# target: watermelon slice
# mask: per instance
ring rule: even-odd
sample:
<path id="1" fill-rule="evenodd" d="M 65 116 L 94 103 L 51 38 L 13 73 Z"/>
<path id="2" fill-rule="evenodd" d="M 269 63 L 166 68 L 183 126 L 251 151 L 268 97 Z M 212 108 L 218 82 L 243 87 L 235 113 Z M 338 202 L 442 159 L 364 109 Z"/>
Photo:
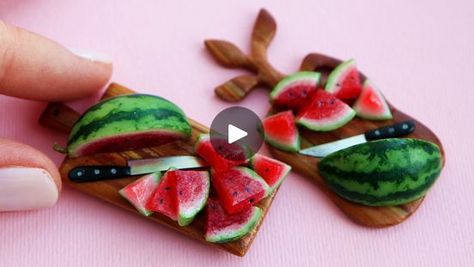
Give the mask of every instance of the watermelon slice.
<path id="1" fill-rule="evenodd" d="M 129 184 L 125 187 L 119 190 L 119 194 L 127 200 L 143 215 L 148 216 L 152 214 L 153 212 L 145 207 L 158 185 L 161 177 L 161 173 L 157 172 L 145 176 Z"/>
<path id="2" fill-rule="evenodd" d="M 278 188 L 283 181 L 291 170 L 291 166 L 288 165 L 282 162 L 265 156 L 260 154 L 256 154 L 251 160 L 251 165 L 253 170 L 259 175 L 263 178 L 270 188 L 269 190 L 270 194 Z"/>
<path id="3" fill-rule="evenodd" d="M 176 178 L 177 189 L 178 217 L 178 225 L 183 226 L 190 224 L 199 211 L 203 209 L 207 201 L 209 193 L 210 185 L 209 173 L 206 171 L 198 171 L 188 170 L 184 171 L 176 170 L 172 171 Z"/>
<path id="4" fill-rule="evenodd" d="M 294 116 L 291 111 L 285 111 L 270 116 L 264 119 L 262 123 L 263 127 L 265 140 L 271 145 L 285 151 L 289 151 L 292 152 L 300 150 L 300 139 L 299 134 L 297 128 L 295 124 L 295 120 Z"/>
<path id="5" fill-rule="evenodd" d="M 353 107 L 359 117 L 366 119 L 375 120 L 387 120 L 392 119 L 392 114 L 390 108 L 382 94 L 367 78 L 363 86 L 362 92 L 360 96 L 357 100 Z"/>
<path id="6" fill-rule="evenodd" d="M 272 91 L 270 95 L 272 103 L 278 106 L 295 110 L 299 110 L 307 101 L 309 96 L 316 90 L 320 80 L 320 73 L 307 71 L 302 71 L 286 77 L 279 82 Z"/>
<path id="7" fill-rule="evenodd" d="M 335 68 L 330 74 L 327 81 L 325 88 L 326 91 L 334 95 L 338 98 L 344 101 L 348 102 L 355 99 L 360 95 L 361 91 L 361 86 L 360 82 L 359 73 L 356 66 L 355 60 L 349 60 L 342 63 Z"/>
<path id="8" fill-rule="evenodd" d="M 311 99 L 302 109 L 297 116 L 297 123 L 311 130 L 318 131 L 331 131 L 343 126 L 350 121 L 355 115 L 355 111 L 345 103 L 323 90 L 318 90 Z"/>
<path id="9" fill-rule="evenodd" d="M 195 145 L 195 152 L 202 157 L 217 171 L 226 170 L 235 166 L 243 164 L 247 162 L 246 152 L 244 148 L 240 147 L 236 144 L 229 145 L 225 139 L 222 139 L 222 144 L 220 153 L 217 153 L 212 144 L 209 134 L 201 134 L 198 139 Z M 220 140 L 215 140 L 212 142 L 220 142 Z M 235 155 L 229 155 L 228 154 L 232 153 Z M 228 156 L 224 157 L 222 155 L 228 155 Z"/>
<path id="10" fill-rule="evenodd" d="M 225 243 L 239 239 L 247 234 L 255 228 L 262 216 L 262 211 L 259 207 L 252 206 L 238 213 L 232 215 L 225 212 L 225 211 L 218 199 L 209 199 L 207 206 L 207 210 L 205 239 L 209 242 L 218 243 Z"/>
<path id="11" fill-rule="evenodd" d="M 265 181 L 253 171 L 251 169 L 244 167 L 237 167 L 219 172 L 213 172 L 212 177 L 212 182 L 223 204 L 226 211 L 231 214 L 235 214 L 252 206 L 268 195 L 269 188 Z"/>
<path id="12" fill-rule="evenodd" d="M 162 179 L 153 195 L 149 200 L 147 204 L 147 209 L 158 212 L 166 216 L 175 221 L 178 219 L 178 207 L 177 203 L 176 182 L 176 176 L 171 172 L 169 171 L 164 174 Z"/>

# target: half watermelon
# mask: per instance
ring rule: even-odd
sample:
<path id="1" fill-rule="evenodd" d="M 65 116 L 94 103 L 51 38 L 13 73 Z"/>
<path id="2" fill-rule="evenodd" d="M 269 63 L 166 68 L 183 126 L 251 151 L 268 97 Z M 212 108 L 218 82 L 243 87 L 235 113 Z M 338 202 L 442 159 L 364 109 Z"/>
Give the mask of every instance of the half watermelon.
<path id="1" fill-rule="evenodd" d="M 362 92 L 360 96 L 355 103 L 353 107 L 359 117 L 366 119 L 373 120 L 387 120 L 392 119 L 392 114 L 390 108 L 381 92 L 367 79 L 363 86 Z"/>
<path id="2" fill-rule="evenodd" d="M 349 102 L 355 99 L 360 95 L 361 91 L 361 87 L 359 73 L 356 66 L 355 60 L 349 60 L 342 63 L 335 68 L 330 74 L 327 81 L 325 88 L 327 92 L 332 94 L 338 98 L 346 102 Z"/>
<path id="3" fill-rule="evenodd" d="M 282 150 L 292 152 L 300 150 L 300 137 L 295 122 L 294 114 L 290 111 L 285 111 L 270 116 L 264 119 L 262 123 L 264 132 L 265 141 L 271 145 Z"/>
<path id="4" fill-rule="evenodd" d="M 350 106 L 323 90 L 318 90 L 311 99 L 302 109 L 298 114 L 296 120 L 297 124 L 301 125 L 311 130 L 318 131 L 331 131 L 341 127 L 353 119 L 356 113 Z"/>
<path id="5" fill-rule="evenodd" d="M 299 110 L 307 101 L 309 96 L 316 90 L 320 80 L 320 73 L 307 71 L 302 71 L 286 77 L 279 82 L 272 91 L 270 95 L 272 103 L 277 106 L 291 109 L 295 110 Z"/>

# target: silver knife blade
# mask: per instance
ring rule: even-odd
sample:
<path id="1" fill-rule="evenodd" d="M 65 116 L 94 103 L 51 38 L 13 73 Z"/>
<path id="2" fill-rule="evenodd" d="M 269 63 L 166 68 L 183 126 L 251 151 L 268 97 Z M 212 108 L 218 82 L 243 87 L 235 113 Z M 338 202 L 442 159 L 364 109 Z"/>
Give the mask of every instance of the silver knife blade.
<path id="1" fill-rule="evenodd" d="M 299 151 L 300 154 L 316 157 L 324 157 L 330 154 L 339 150 L 344 149 L 351 146 L 367 142 L 367 140 L 364 134 L 354 136 L 335 141 L 307 148 Z"/>
<path id="2" fill-rule="evenodd" d="M 202 159 L 198 157 L 192 156 L 170 156 L 166 157 L 154 158 L 146 159 L 132 160 L 128 161 L 128 166 L 130 167 L 130 171 L 131 175 L 136 175 L 156 172 L 159 171 L 165 171 L 171 168 L 182 169 L 187 169 L 203 167 L 209 166 L 207 162 Z"/>

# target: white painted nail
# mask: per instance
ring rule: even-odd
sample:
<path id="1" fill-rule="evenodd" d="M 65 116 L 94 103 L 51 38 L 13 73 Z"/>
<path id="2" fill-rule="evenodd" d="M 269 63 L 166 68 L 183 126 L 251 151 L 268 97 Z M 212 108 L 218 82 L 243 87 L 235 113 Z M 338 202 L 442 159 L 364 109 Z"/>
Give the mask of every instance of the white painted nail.
<path id="1" fill-rule="evenodd" d="M 41 168 L 19 167 L 5 167 L 0 169 L 0 211 L 9 211 L 30 210 L 53 206 L 57 202 L 59 194 L 58 189 L 51 176 L 46 170 Z"/>
<path id="2" fill-rule="evenodd" d="M 109 57 L 101 53 L 90 51 L 81 49 L 73 48 L 68 49 L 73 53 L 78 56 L 86 59 L 91 61 L 107 63 L 108 64 L 109 64 L 113 61 Z"/>

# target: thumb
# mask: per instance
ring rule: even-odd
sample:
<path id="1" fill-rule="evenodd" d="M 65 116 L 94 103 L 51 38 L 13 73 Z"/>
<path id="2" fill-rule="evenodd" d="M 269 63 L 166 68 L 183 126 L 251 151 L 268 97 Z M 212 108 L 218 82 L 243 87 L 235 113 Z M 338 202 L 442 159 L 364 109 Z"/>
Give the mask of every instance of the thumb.
<path id="1" fill-rule="evenodd" d="M 46 156 L 39 151 L 27 145 L 0 138 L 0 211 L 27 210 L 52 206 L 56 203 L 61 189 L 61 182 L 60 175 L 54 163 Z"/>
<path id="2" fill-rule="evenodd" d="M 95 57 L 91 54 L 79 56 L 53 41 L 20 28 L 8 25 L 0 20 L 0 94 L 35 100 L 52 101 L 65 101 L 90 95 L 105 86 L 110 78 L 112 71 L 112 64 L 108 61 Z"/>

